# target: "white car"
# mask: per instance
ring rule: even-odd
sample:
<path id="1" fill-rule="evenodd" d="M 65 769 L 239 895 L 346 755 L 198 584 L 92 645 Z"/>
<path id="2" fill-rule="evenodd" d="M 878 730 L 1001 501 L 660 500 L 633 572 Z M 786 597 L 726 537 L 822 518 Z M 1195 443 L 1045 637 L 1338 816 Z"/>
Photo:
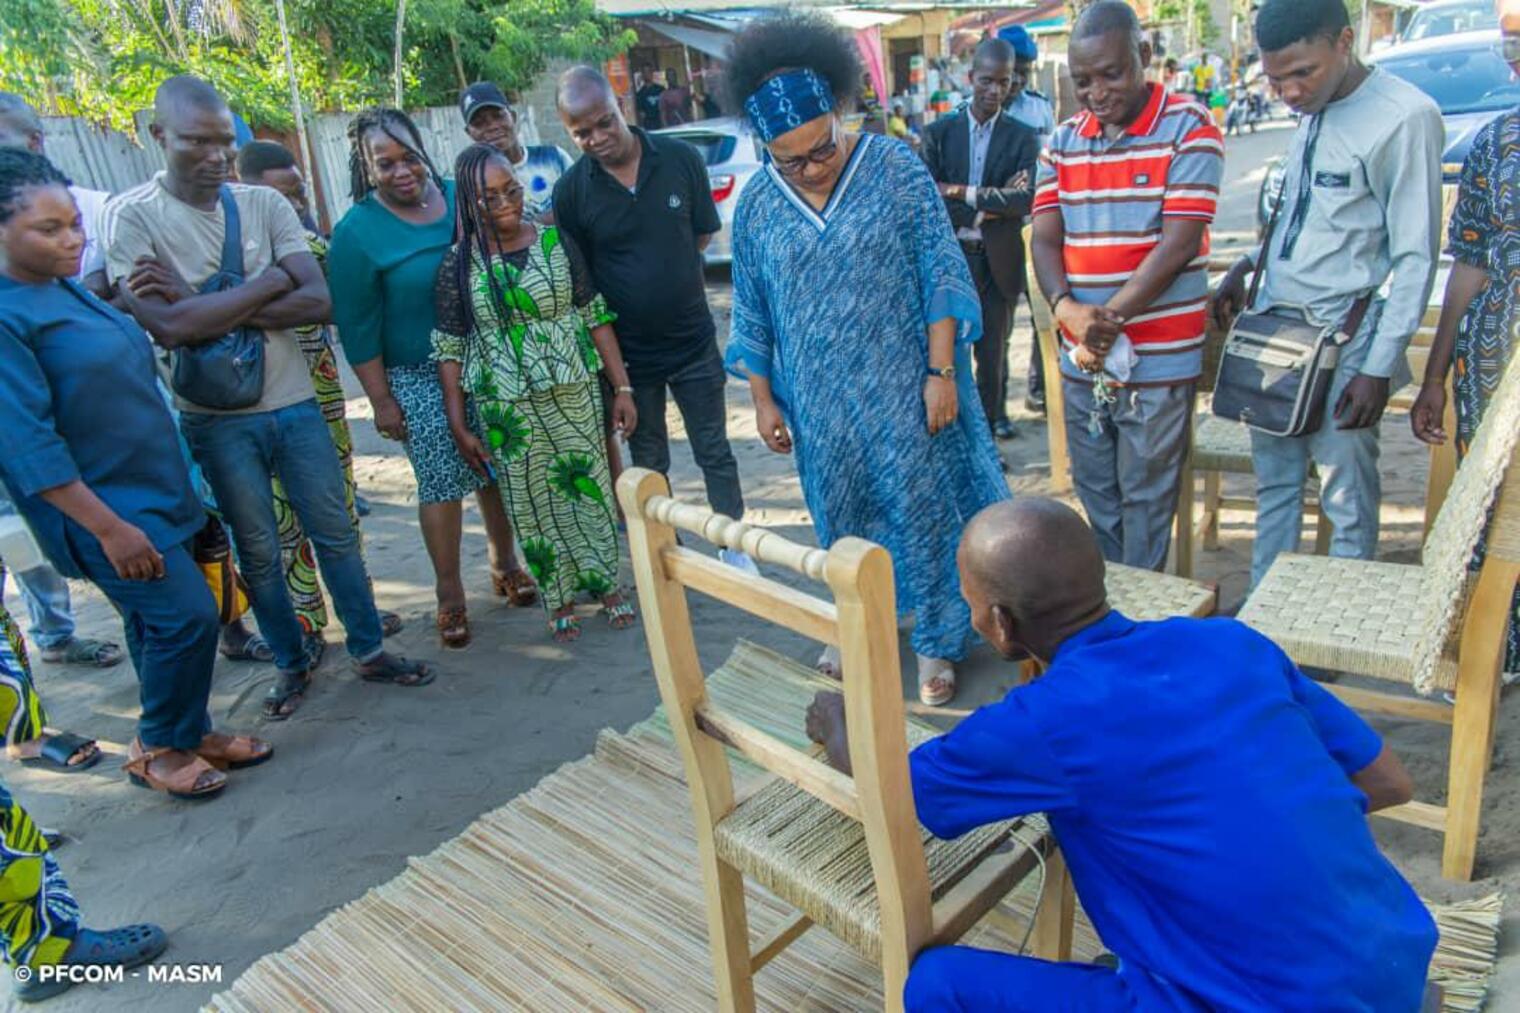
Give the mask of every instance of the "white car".
<path id="1" fill-rule="evenodd" d="M 732 260 L 732 229 L 735 210 L 742 190 L 752 176 L 762 168 L 759 141 L 743 117 L 721 117 L 659 130 L 657 134 L 682 140 L 694 146 L 701 154 L 707 166 L 712 194 L 722 222 L 722 228 L 712 239 L 704 253 L 708 264 L 729 264 Z"/>
<path id="2" fill-rule="evenodd" d="M 1498 28 L 1499 22 L 1494 0 L 1437 0 L 1421 7 L 1414 13 L 1398 38 L 1398 43 L 1410 43 L 1440 36 Z"/>

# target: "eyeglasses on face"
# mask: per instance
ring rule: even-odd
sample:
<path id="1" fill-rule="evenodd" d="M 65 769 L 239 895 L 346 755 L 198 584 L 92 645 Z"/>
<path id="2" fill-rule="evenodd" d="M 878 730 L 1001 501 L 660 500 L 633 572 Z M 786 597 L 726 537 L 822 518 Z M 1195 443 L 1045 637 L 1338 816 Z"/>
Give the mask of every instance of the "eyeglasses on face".
<path id="1" fill-rule="evenodd" d="M 778 158 L 772 155 L 772 161 L 779 173 L 789 177 L 800 175 L 811 164 L 824 164 L 831 160 L 837 153 L 840 141 L 837 120 L 831 127 L 830 137 L 814 147 L 804 155 L 787 158 Z"/>
<path id="2" fill-rule="evenodd" d="M 522 205 L 524 193 L 520 187 L 504 192 L 488 192 L 479 197 L 477 203 L 483 208 L 494 211 Z"/>

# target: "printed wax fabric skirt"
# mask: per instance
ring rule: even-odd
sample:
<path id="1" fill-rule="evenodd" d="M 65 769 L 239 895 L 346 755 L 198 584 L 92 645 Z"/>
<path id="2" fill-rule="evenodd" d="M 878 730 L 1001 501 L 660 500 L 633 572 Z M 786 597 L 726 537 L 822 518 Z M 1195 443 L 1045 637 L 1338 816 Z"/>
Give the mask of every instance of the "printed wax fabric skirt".
<path id="1" fill-rule="evenodd" d="M 619 561 L 615 508 L 607 459 L 600 387 L 594 379 L 535 391 L 516 401 L 481 401 L 484 439 L 492 454 L 501 489 L 529 570 L 539 585 L 544 606 L 552 612 L 573 601 L 579 593 L 598 598 L 617 588 Z"/>
<path id="2" fill-rule="evenodd" d="M 387 368 L 387 377 L 393 395 L 404 412 L 407 438 L 403 445 L 417 481 L 419 503 L 428 504 L 458 501 L 486 485 L 488 480 L 476 474 L 459 454 L 450 434 L 437 367 L 432 363 Z M 468 421 L 473 429 L 479 430 L 472 406 L 467 404 Z"/>

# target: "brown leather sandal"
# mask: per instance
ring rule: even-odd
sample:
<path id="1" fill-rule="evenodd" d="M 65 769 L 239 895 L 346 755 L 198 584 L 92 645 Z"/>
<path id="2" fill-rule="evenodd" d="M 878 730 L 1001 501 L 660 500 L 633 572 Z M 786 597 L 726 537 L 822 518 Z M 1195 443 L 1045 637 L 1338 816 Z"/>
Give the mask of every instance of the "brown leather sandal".
<path id="1" fill-rule="evenodd" d="M 123 766 L 133 784 L 165 793 L 177 799 L 199 801 L 219 795 L 227 785 L 227 775 L 213 768 L 205 759 L 197 756 L 190 762 L 171 771 L 153 770 L 155 763 L 168 754 L 180 751 L 167 748 L 145 750 L 139 740 L 134 739 L 129 751 L 129 757 Z"/>
<path id="2" fill-rule="evenodd" d="M 465 607 L 452 609 L 440 609 L 437 615 L 436 624 L 443 647 L 456 650 L 466 648 L 472 640 Z"/>
<path id="3" fill-rule="evenodd" d="M 274 747 L 268 742 L 251 736 L 212 732 L 207 734 L 196 751 L 199 756 L 221 771 L 243 769 L 261 764 L 272 758 Z"/>
<path id="4" fill-rule="evenodd" d="M 493 591 L 498 596 L 506 598 L 510 606 L 523 607 L 535 604 L 538 599 L 538 588 L 528 573 L 521 569 L 513 569 L 505 572 L 493 571 L 492 576 Z"/>

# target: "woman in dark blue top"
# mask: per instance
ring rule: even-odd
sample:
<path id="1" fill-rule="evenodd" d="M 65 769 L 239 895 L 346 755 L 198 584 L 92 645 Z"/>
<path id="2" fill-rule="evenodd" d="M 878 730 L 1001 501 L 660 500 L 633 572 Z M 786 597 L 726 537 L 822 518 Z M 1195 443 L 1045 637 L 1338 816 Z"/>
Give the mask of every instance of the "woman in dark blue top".
<path id="1" fill-rule="evenodd" d="M 273 749 L 259 740 L 212 732 L 206 708 L 218 637 L 217 608 L 188 548 L 204 519 L 178 448 L 173 425 L 157 389 L 150 340 L 136 324 L 74 283 L 84 243 L 78 212 L 63 176 L 41 156 L 18 150 L 0 150 L 0 477 L 55 568 L 66 575 L 94 581 L 122 615 L 131 657 L 139 677 L 142 713 L 127 767 L 134 781 L 180 797 L 201 798 L 221 792 L 227 776 L 214 766 L 247 766 L 268 759 Z"/>

